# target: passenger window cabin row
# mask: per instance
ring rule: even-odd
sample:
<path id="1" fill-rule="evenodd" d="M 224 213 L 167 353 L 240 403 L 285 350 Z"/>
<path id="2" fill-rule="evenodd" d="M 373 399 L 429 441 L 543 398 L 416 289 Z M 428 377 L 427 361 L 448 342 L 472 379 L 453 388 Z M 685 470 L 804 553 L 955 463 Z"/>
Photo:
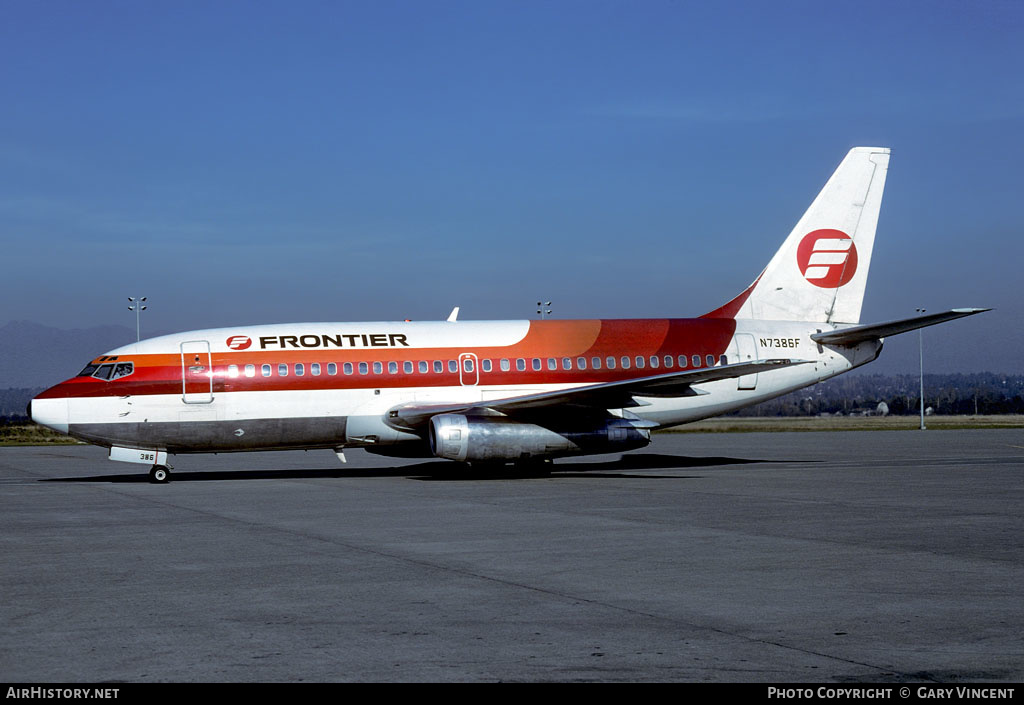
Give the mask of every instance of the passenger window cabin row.
<path id="1" fill-rule="evenodd" d="M 539 358 L 502 358 L 497 361 L 497 367 L 505 373 L 514 369 L 519 372 L 532 371 L 572 371 L 628 369 L 684 369 L 688 367 L 715 366 L 716 360 L 714 355 L 678 356 L 667 355 L 663 356 L 630 356 Z M 400 370 L 405 374 L 444 374 L 446 370 L 451 374 L 459 373 L 459 362 L 455 360 L 363 362 L 328 363 L 324 365 L 317 363 L 285 363 L 276 363 L 276 376 L 281 377 L 306 375 L 319 376 L 325 373 L 329 376 L 336 376 L 340 370 L 343 375 L 384 375 L 386 366 L 387 374 L 398 374 Z M 228 376 L 234 378 L 241 376 L 257 377 L 257 368 L 255 364 L 247 364 L 240 370 L 238 365 L 230 364 L 228 368 Z M 259 374 L 263 377 L 274 377 L 274 365 L 265 363 L 260 365 Z M 475 358 L 462 358 L 463 372 L 475 373 Z M 493 360 L 486 358 L 480 361 L 480 372 L 489 373 L 494 370 Z M 727 355 L 721 355 L 717 359 L 717 364 L 728 364 Z"/>
<path id="2" fill-rule="evenodd" d="M 703 358 L 699 355 L 662 356 L 623 356 L 560 358 L 500 358 L 497 366 L 502 372 L 515 371 L 579 371 L 609 369 L 648 369 L 700 368 Z M 459 362 L 455 360 L 407 361 L 341 363 L 340 368 L 342 375 L 384 375 L 386 364 L 387 374 L 398 374 L 400 369 L 405 374 L 442 374 L 446 371 L 451 374 L 459 373 Z M 110 381 L 130 375 L 135 371 L 132 361 L 99 365 L 89 364 L 78 375 Z M 305 363 L 277 363 L 276 376 L 305 376 L 308 370 Z M 325 365 L 309 362 L 308 373 L 312 376 L 319 376 L 325 372 L 329 377 L 339 374 L 339 364 L 332 362 Z M 241 372 L 238 365 L 230 364 L 228 368 L 228 376 L 234 378 L 241 376 L 257 377 L 256 364 L 247 364 Z M 495 368 L 491 359 L 482 359 L 480 363 L 480 372 L 489 373 Z M 465 373 L 475 372 L 475 359 L 466 357 L 462 361 Z M 263 363 L 259 371 L 262 377 L 273 377 L 274 365 Z M 715 366 L 716 356 L 705 355 L 703 361 L 705 366 Z M 727 355 L 717 357 L 718 364 L 727 364 Z"/>

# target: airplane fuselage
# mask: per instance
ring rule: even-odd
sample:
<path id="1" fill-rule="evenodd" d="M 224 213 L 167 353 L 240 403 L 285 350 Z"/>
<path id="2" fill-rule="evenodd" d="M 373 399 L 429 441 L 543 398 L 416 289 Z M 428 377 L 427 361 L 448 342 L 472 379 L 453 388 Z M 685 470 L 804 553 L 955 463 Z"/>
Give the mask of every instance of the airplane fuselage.
<path id="1" fill-rule="evenodd" d="M 93 360 L 83 373 L 44 392 L 32 402 L 35 419 L 97 445 L 187 453 L 299 448 L 365 447 L 378 452 L 429 456 L 424 435 L 388 422 L 387 410 L 404 403 L 471 403 L 756 360 L 792 357 L 810 362 L 798 367 L 695 385 L 692 396 L 640 397 L 625 412 L 660 428 L 724 413 L 818 382 L 876 358 L 880 345 L 876 340 L 851 347 L 819 346 L 808 336 L 832 327 L 818 324 L 699 318 L 693 319 L 581 320 L 454 322 L 310 323 L 201 330 L 146 340 L 113 350 Z"/>

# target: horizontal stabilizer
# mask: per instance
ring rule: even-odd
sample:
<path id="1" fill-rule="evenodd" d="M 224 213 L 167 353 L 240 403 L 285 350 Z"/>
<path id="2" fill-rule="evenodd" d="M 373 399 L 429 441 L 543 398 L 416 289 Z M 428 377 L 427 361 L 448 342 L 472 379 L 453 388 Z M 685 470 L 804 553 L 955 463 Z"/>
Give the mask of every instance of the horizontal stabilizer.
<path id="1" fill-rule="evenodd" d="M 961 308 L 939 313 L 881 323 L 851 327 L 838 330 L 812 334 L 811 338 L 818 343 L 832 345 L 850 345 L 894 335 L 984 312 L 991 310 L 986 308 Z"/>
<path id="2" fill-rule="evenodd" d="M 707 393 L 691 387 L 691 385 L 740 377 L 808 363 L 807 360 L 773 359 L 702 368 L 605 383 L 478 402 L 454 403 L 405 404 L 389 410 L 385 420 L 391 426 L 405 430 L 413 430 L 425 424 L 435 415 L 449 413 L 464 413 L 476 410 L 513 414 L 517 412 L 538 412 L 554 407 L 570 405 L 602 409 L 625 408 L 639 406 L 634 397 L 677 397 L 702 395 Z"/>

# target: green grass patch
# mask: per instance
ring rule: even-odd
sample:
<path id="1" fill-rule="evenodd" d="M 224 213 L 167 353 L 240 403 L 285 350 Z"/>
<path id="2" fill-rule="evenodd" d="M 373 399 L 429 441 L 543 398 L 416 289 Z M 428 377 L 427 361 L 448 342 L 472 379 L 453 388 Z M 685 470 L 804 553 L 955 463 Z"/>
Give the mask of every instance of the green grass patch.
<path id="1" fill-rule="evenodd" d="M 0 446 L 60 445 L 81 443 L 70 437 L 34 423 L 29 422 L 20 424 L 0 424 Z"/>
<path id="2" fill-rule="evenodd" d="M 717 433 L 772 432 L 854 431 L 907 430 L 920 429 L 920 416 L 822 416 L 818 417 L 716 417 L 660 431 L 670 433 Z M 992 415 L 988 416 L 930 416 L 925 418 L 925 427 L 930 430 L 981 429 L 1024 429 L 1024 415 Z"/>

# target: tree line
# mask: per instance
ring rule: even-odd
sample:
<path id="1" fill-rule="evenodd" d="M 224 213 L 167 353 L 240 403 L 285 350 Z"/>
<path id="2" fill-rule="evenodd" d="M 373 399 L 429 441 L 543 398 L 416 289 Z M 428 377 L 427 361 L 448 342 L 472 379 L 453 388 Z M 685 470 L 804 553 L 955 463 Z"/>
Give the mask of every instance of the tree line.
<path id="1" fill-rule="evenodd" d="M 881 406 L 889 415 L 911 415 L 920 413 L 920 379 L 918 375 L 853 374 L 841 376 L 734 413 L 738 416 L 812 416 L 824 414 L 878 414 Z M 1011 375 L 992 373 L 955 374 L 924 374 L 924 399 L 926 408 L 939 415 L 979 415 L 1024 414 L 1024 375 Z"/>

